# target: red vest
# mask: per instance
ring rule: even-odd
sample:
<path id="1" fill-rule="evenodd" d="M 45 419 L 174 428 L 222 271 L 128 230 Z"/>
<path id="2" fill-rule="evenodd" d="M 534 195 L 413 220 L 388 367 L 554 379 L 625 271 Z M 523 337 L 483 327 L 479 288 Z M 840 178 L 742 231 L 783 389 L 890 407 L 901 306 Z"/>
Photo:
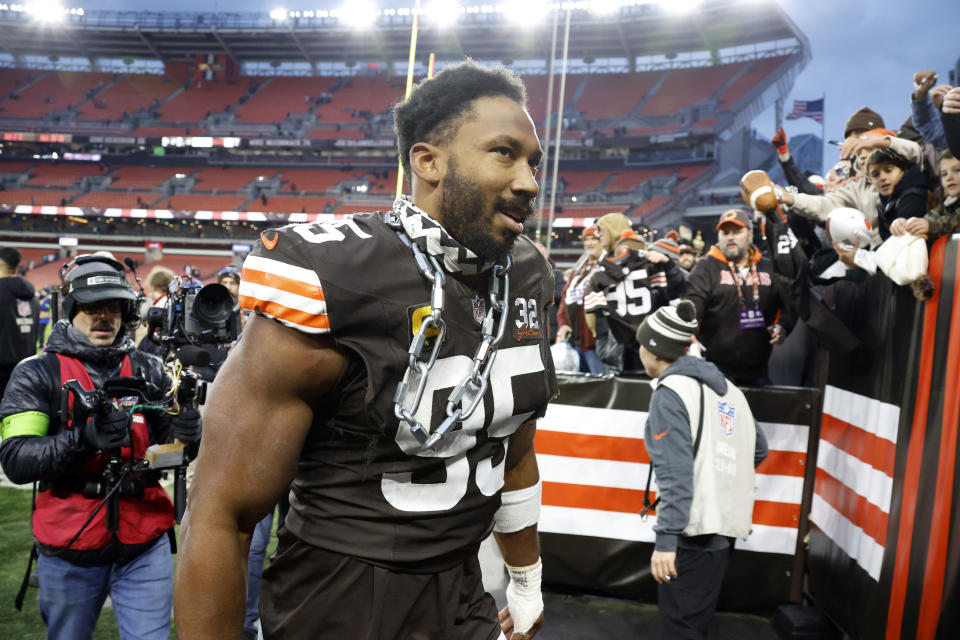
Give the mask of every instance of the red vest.
<path id="1" fill-rule="evenodd" d="M 76 492 L 55 488 L 38 493 L 32 519 L 34 536 L 41 544 L 51 547 L 64 547 L 87 520 L 102 500 L 102 496 L 88 498 Z M 156 539 L 174 526 L 174 509 L 168 494 L 159 484 L 146 487 L 141 497 L 119 496 L 119 524 L 116 533 L 119 542 L 128 545 L 144 543 Z M 69 548 L 80 551 L 100 549 L 109 543 L 113 533 L 106 528 L 106 504 Z M 132 417 L 133 447 L 123 447 L 121 454 L 125 462 L 134 457 L 142 457 L 150 443 L 146 422 L 143 414 L 135 413 Z M 94 390 L 94 384 L 80 360 L 57 353 L 60 365 L 60 383 L 76 378 L 85 390 Z M 78 475 L 97 476 L 103 473 L 107 463 L 107 456 L 102 453 L 87 462 L 77 471 Z M 130 356 L 126 355 L 122 361 L 120 376 L 132 376 Z M 70 420 L 65 428 L 76 428 Z"/>

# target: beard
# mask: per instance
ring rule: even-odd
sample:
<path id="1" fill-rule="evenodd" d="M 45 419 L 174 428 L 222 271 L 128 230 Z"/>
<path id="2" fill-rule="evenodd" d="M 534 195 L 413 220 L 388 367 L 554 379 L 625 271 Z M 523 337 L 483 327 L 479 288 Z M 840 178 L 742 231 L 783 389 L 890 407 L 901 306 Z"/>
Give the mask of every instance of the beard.
<path id="1" fill-rule="evenodd" d="M 742 249 L 736 245 L 731 246 L 725 245 L 723 246 L 722 251 L 725 257 L 730 261 L 735 263 L 742 259 L 746 253 L 746 249 Z"/>
<path id="2" fill-rule="evenodd" d="M 527 218 L 534 213 L 534 197 L 519 195 L 509 199 L 498 195 L 493 200 L 492 211 L 488 211 L 486 195 L 482 186 L 459 173 L 455 158 L 450 158 L 448 174 L 444 177 L 440 208 L 444 228 L 450 235 L 485 261 L 492 263 L 502 263 L 509 253 L 518 235 L 510 230 L 505 230 L 505 239 L 500 241 L 492 231 L 493 217 L 499 211 L 509 211 L 524 210 Z"/>

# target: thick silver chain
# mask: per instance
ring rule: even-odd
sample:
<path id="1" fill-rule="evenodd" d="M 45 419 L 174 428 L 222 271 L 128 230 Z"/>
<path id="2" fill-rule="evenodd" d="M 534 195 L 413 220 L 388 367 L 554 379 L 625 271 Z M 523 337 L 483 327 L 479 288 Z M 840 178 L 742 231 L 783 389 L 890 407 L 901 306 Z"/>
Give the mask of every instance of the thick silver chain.
<path id="1" fill-rule="evenodd" d="M 431 285 L 431 314 L 423 318 L 419 329 L 408 350 L 408 365 L 393 397 L 394 413 L 397 418 L 407 424 L 424 451 L 432 450 L 445 434 L 457 423 L 468 419 L 480 404 L 489 385 L 489 376 L 505 331 L 509 294 L 509 273 L 512 261 L 507 257 L 506 265 L 494 265 L 490 271 L 489 307 L 481 326 L 481 341 L 474 354 L 470 371 L 453 389 L 446 401 L 446 417 L 432 434 L 415 416 L 423 398 L 428 376 L 436 361 L 447 330 L 442 314 L 444 303 L 443 287 L 446 276 L 436 258 L 425 254 L 407 235 L 394 214 L 388 213 L 385 222 L 411 250 L 420 273 Z M 423 354 L 431 328 L 436 330 L 432 348 L 424 360 Z M 410 406 L 403 406 L 411 388 L 415 388 Z"/>

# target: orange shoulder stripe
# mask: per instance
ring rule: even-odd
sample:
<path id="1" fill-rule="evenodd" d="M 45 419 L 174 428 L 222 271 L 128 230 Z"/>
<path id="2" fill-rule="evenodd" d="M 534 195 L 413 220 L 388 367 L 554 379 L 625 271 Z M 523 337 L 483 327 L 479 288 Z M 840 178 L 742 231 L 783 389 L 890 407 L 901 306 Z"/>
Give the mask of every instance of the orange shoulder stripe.
<path id="1" fill-rule="evenodd" d="M 244 309 L 261 312 L 279 320 L 285 321 L 295 325 L 320 330 L 330 331 L 329 317 L 325 314 L 313 314 L 291 308 L 276 302 L 262 300 L 241 294 L 239 298 L 239 306 Z"/>
<path id="2" fill-rule="evenodd" d="M 245 267 L 242 272 L 242 280 L 252 283 L 269 287 L 311 299 L 325 301 L 324 294 L 321 286 L 289 278 L 276 274 Z"/>

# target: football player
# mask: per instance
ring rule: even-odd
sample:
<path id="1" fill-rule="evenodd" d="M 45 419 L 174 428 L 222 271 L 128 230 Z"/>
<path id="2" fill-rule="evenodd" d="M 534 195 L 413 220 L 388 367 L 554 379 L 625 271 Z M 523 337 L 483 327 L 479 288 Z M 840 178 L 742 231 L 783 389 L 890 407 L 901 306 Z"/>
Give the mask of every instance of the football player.
<path id="1" fill-rule="evenodd" d="M 522 640 L 533 637 L 543 622 L 538 534 L 540 483 L 533 443 L 536 422 L 557 390 L 543 318 L 553 292 L 553 279 L 545 259 L 522 233 L 538 190 L 535 176 L 542 153 L 520 80 L 504 69 L 490 70 L 466 61 L 422 82 L 394 111 L 400 157 L 413 191 L 385 214 L 360 214 L 339 222 L 297 224 L 264 233 L 241 273 L 240 307 L 256 312 L 212 387 L 205 416 L 205 443 L 199 457 L 178 565 L 175 599 L 178 638 L 185 639 L 240 637 L 247 549 L 254 526 L 289 488 L 290 509 L 275 558 L 264 573 L 260 600 L 261 630 L 266 638 L 311 638 Z M 476 549 L 492 529 L 511 575 L 505 609 L 498 614 L 492 597 L 483 590 Z"/>
<path id="2" fill-rule="evenodd" d="M 584 303 L 585 310 L 589 313 L 601 314 L 608 317 L 610 331 L 623 348 L 623 371 L 642 371 L 643 367 L 637 355 L 636 331 L 647 315 L 682 295 L 684 276 L 678 265 L 661 252 L 644 250 L 644 240 L 633 230 L 624 231 L 617 243 L 613 254 L 600 261 L 597 269 L 590 281 Z"/>

